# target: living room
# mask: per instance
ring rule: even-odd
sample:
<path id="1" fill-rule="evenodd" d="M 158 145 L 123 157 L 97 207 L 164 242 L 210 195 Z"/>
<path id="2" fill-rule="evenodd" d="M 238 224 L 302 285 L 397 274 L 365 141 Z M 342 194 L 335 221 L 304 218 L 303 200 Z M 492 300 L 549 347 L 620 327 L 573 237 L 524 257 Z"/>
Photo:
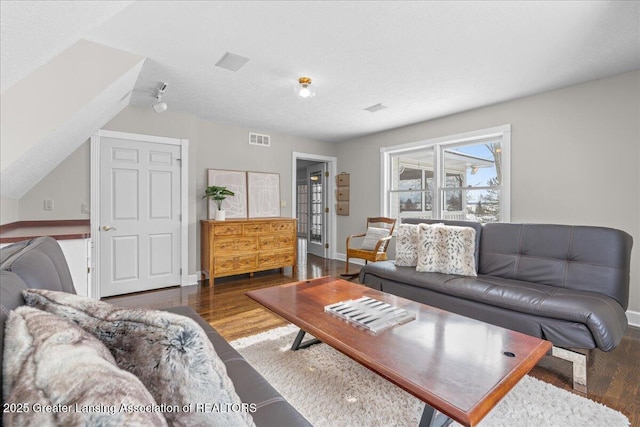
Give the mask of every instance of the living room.
<path id="1" fill-rule="evenodd" d="M 296 217 L 292 153 L 336 161 L 337 171 L 350 173 L 349 216 L 331 215 L 330 248 L 324 274 L 340 275 L 346 254 L 345 237 L 364 231 L 366 217 L 386 215 L 380 150 L 509 125 L 511 134 L 509 222 L 612 227 L 640 239 L 640 172 L 638 8 L 637 2 L 606 2 L 548 3 L 538 9 L 534 3 L 433 5 L 403 3 L 283 3 L 206 5 L 217 13 L 209 19 L 217 34 L 197 41 L 192 33 L 174 42 L 173 37 L 189 26 L 190 6 L 140 2 L 106 4 L 94 14 L 71 1 L 30 7 L 3 1 L 2 163 L 2 200 L 0 225 L 39 220 L 89 220 L 92 214 L 91 143 L 86 139 L 100 130 L 123 132 L 188 140 L 187 240 L 184 268 L 187 285 L 196 285 L 200 272 L 200 221 L 208 218 L 208 206 L 201 198 L 207 185 L 207 169 L 279 173 L 281 217 Z M 414 52 L 415 57 L 391 55 L 400 43 L 408 44 L 417 26 L 414 18 L 421 16 L 440 33 L 463 40 L 445 46 L 461 48 L 455 56 L 440 51 L 433 33 L 422 34 L 426 53 Z M 459 33 L 474 13 L 479 11 L 487 27 L 501 22 L 509 36 L 496 37 L 480 53 L 469 32 Z M 640 327 L 640 253 L 633 248 L 627 318 L 630 325 Z M 280 49 L 261 45 L 249 36 L 245 27 L 259 27 L 260 17 L 270 23 L 269 32 L 278 33 Z M 247 64 L 236 73 L 214 66 L 226 51 L 249 57 Z M 299 77 L 311 75 L 315 97 L 301 100 L 295 93 Z M 203 86 L 190 83 L 190 69 L 200 61 L 210 83 Z M 334 71 L 363 56 L 371 63 L 356 74 Z M 247 142 L 249 132 L 270 135 L 271 147 L 252 146 Z M 48 16 L 46 31 L 35 30 L 38 16 Z M 150 107 L 157 101 L 165 101 L 169 109 L 159 114 Z M 156 99 L 157 85 L 164 81 L 169 85 L 161 100 Z M 362 110 L 379 102 L 389 107 L 374 113 Z M 386 29 L 365 44 L 370 28 Z M 395 92 L 377 92 L 386 78 Z M 332 57 L 330 42 L 346 45 Z M 535 39 L 530 31 L 516 32 L 527 25 L 537 26 Z M 104 57 L 121 67 L 116 71 L 106 68 Z M 39 77 L 35 93 L 24 83 Z M 154 45 L 153 55 L 146 52 L 136 43 Z M 54 210 L 43 209 L 43 200 L 54 200 Z M 283 43 L 294 34 L 305 34 L 290 45 Z M 292 22 L 287 31 L 273 31 L 282 23 Z M 326 32 L 326 21 L 334 22 L 335 30 Z M 9 75 L 5 64 L 20 65 Z M 29 62 L 28 51 L 32 49 L 38 61 Z M 325 34 L 331 40 L 320 45 L 319 35 Z M 92 75 L 101 73 L 108 80 L 99 82 Z M 36 119 L 11 122 L 16 116 Z M 62 139 L 54 130 L 67 129 Z M 533 23 L 519 22 L 529 14 Z M 388 32 L 400 34 L 397 39 L 389 39 Z M 221 280 L 222 289 L 233 281 Z M 201 53 L 206 45 L 213 53 Z M 85 75 L 88 83 L 77 84 Z"/>

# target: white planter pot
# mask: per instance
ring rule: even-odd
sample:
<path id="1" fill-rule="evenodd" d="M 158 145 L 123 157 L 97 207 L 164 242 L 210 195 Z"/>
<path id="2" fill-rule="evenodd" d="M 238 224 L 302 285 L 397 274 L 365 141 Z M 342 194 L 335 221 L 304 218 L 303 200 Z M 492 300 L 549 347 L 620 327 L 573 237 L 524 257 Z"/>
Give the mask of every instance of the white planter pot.
<path id="1" fill-rule="evenodd" d="M 223 210 L 216 210 L 215 213 L 215 220 L 218 221 L 224 221 L 226 216 L 225 213 L 227 213 Z"/>

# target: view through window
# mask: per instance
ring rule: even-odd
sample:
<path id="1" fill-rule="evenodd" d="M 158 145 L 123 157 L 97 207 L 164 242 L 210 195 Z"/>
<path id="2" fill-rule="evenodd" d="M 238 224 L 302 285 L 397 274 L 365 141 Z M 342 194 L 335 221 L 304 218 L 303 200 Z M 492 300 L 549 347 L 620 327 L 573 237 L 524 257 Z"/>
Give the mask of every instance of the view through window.
<path id="1" fill-rule="evenodd" d="M 401 146 L 382 149 L 385 180 L 384 197 L 384 215 L 401 219 L 409 217 L 475 221 L 484 223 L 509 221 L 509 172 L 510 127 L 506 125 L 498 128 Z"/>

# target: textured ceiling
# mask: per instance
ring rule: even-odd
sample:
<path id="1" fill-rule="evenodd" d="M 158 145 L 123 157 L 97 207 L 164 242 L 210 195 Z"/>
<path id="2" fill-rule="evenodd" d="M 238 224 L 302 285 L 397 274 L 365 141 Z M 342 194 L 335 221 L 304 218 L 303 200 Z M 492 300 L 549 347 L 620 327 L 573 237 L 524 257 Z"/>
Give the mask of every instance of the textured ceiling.
<path id="1" fill-rule="evenodd" d="M 101 1 L 97 2 L 79 1 L 13 1 L 1 0 L 0 5 L 0 87 L 2 92 L 47 62 L 117 13 L 132 3 L 131 1 Z"/>
<path id="2" fill-rule="evenodd" d="M 165 99 L 170 110 L 192 114 L 209 120 L 239 125 L 261 133 L 278 132 L 326 141 L 338 141 L 604 77 L 640 68 L 640 3 L 616 1 L 556 2 L 413 2 L 391 1 L 365 2 L 235 2 L 137 1 L 123 9 L 118 2 L 52 2 L 43 9 L 31 10 L 29 16 L 19 16 L 26 25 L 12 24 L 9 32 L 28 33 L 29 46 L 38 46 L 35 63 L 24 60 L 31 55 L 25 44 L 21 53 L 14 48 L 7 55 L 21 57 L 20 70 L 5 73 L 4 40 L 2 47 L 2 88 L 13 83 L 24 72 L 54 51 L 69 46 L 68 38 L 80 37 L 147 57 L 130 103 L 149 107 L 153 102 L 152 92 L 161 80 L 169 84 Z M 238 73 L 214 66 L 226 51 L 251 59 Z M 293 94 L 298 76 L 311 75 L 317 96 L 302 100 Z M 373 113 L 362 110 L 380 102 L 389 108 Z M 94 12 L 73 4 L 101 5 Z M 5 38 L 5 19 L 3 15 L 1 36 Z M 81 17 L 82 26 L 70 25 Z"/>

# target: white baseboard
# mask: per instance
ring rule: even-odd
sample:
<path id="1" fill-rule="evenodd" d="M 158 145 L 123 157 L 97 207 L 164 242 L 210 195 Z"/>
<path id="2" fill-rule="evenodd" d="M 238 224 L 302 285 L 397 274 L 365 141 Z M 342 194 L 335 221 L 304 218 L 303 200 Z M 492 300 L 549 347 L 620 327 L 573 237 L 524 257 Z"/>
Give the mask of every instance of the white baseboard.
<path id="1" fill-rule="evenodd" d="M 355 258 L 351 258 L 350 260 L 350 264 L 365 265 L 365 261 L 361 259 Z M 346 263 L 346 254 L 342 253 L 336 253 L 336 255 L 335 259 L 341 261 L 345 261 Z"/>
<path id="2" fill-rule="evenodd" d="M 628 310 L 626 313 L 629 325 L 637 327 L 640 327 L 640 312 Z"/>
<path id="3" fill-rule="evenodd" d="M 200 271 L 199 271 L 195 273 L 197 274 L 187 276 L 187 283 L 181 285 L 182 287 L 189 286 L 197 285 L 198 283 L 198 277 L 200 277 Z"/>

